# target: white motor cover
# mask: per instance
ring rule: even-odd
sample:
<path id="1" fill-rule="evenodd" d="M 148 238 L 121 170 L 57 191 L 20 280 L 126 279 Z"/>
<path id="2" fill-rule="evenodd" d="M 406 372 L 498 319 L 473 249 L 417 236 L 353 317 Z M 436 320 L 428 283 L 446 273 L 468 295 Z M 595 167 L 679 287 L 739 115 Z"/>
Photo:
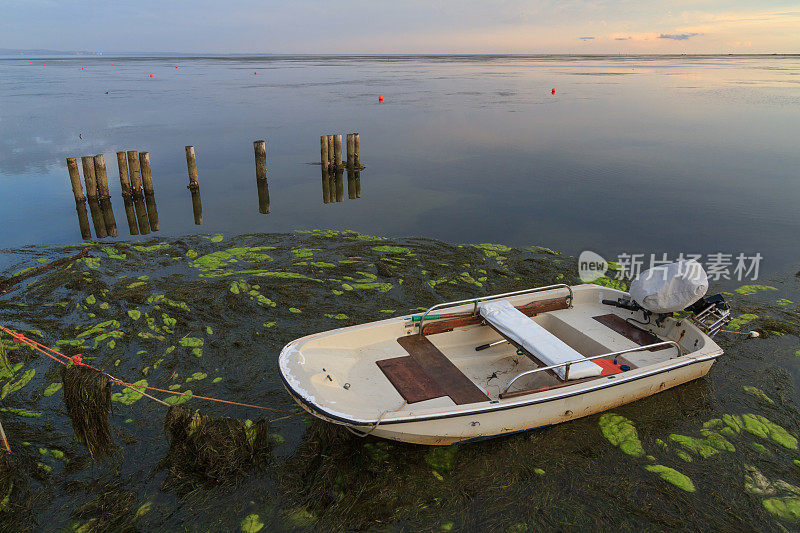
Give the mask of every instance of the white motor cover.
<path id="1" fill-rule="evenodd" d="M 630 295 L 635 301 L 644 308 L 655 313 L 669 313 L 682 310 L 694 303 L 704 296 L 708 289 L 708 278 L 702 266 L 693 258 L 651 268 L 642 272 L 631 282 Z"/>

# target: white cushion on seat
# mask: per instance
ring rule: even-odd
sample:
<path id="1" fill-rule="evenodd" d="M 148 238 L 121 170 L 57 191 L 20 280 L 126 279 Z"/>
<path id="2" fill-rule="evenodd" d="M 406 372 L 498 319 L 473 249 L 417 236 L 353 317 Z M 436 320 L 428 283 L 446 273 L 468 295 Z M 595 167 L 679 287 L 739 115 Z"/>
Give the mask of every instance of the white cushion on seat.
<path id="1" fill-rule="evenodd" d="M 524 348 L 547 366 L 584 359 L 584 357 L 546 329 L 518 310 L 509 301 L 495 301 L 482 304 L 479 310 L 484 319 L 505 336 Z M 570 380 L 602 375 L 602 367 L 590 361 L 576 363 L 571 365 L 569 375 Z M 553 370 L 562 380 L 566 374 L 566 367 L 560 367 Z"/>

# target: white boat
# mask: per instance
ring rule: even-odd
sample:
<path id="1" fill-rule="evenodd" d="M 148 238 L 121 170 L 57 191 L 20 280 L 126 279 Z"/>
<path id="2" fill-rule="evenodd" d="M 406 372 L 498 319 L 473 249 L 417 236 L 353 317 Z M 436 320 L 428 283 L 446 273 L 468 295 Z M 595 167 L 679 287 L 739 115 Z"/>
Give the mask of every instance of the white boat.
<path id="1" fill-rule="evenodd" d="M 313 334 L 288 343 L 280 354 L 279 367 L 287 391 L 308 412 L 331 423 L 340 424 L 355 433 L 420 444 L 444 445 L 486 438 L 539 428 L 604 411 L 705 376 L 723 351 L 711 338 L 729 319 L 730 312 L 721 297 L 701 298 L 682 317 L 667 313 L 654 313 L 633 301 L 628 293 L 597 285 L 557 285 L 440 304 L 421 314 L 404 316 Z"/>

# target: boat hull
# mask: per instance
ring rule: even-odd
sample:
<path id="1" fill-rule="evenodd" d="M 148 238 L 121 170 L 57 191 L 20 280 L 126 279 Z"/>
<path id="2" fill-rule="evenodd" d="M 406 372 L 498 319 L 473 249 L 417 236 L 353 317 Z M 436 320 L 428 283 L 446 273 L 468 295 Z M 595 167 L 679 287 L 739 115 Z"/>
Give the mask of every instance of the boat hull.
<path id="1" fill-rule="evenodd" d="M 702 377 L 708 373 L 715 360 L 711 358 L 703 360 L 691 360 L 682 366 L 658 371 L 637 378 L 592 390 L 583 390 L 580 386 L 577 391 L 565 392 L 550 399 L 542 398 L 533 403 L 516 406 L 500 406 L 495 410 L 480 412 L 464 412 L 423 420 L 380 424 L 376 427 L 354 425 L 331 419 L 305 406 L 314 414 L 335 423 L 343 424 L 358 432 L 392 440 L 425 445 L 447 445 L 496 437 L 548 426 L 602 412 L 652 395 Z"/>

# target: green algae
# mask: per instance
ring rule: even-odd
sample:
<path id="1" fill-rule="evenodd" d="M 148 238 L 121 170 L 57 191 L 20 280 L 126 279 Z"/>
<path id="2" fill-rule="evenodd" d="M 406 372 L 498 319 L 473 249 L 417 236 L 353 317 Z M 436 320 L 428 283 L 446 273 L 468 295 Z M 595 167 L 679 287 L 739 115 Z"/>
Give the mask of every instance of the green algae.
<path id="1" fill-rule="evenodd" d="M 182 301 L 177 301 L 166 297 L 165 294 L 154 294 L 147 298 L 146 302 L 149 304 L 165 304 L 171 307 L 184 310 L 185 311 L 190 311 L 188 304 Z"/>
<path id="2" fill-rule="evenodd" d="M 64 452 L 60 450 L 52 449 L 48 449 L 40 446 L 39 451 L 40 455 L 44 456 L 48 456 L 54 458 L 54 459 L 63 461 L 65 457 Z"/>
<path id="3" fill-rule="evenodd" d="M 687 436 L 675 434 L 668 435 L 670 440 L 680 445 L 688 451 L 705 458 L 712 456 L 720 452 L 720 450 L 705 439 L 699 439 Z"/>
<path id="4" fill-rule="evenodd" d="M 769 438 L 787 449 L 798 450 L 798 440 L 785 429 L 779 425 L 760 415 L 750 414 L 742 414 L 743 429 L 752 434 L 765 439 Z"/>
<path id="5" fill-rule="evenodd" d="M 224 238 L 225 237 L 221 234 L 217 234 L 213 236 L 208 239 L 213 243 L 217 243 L 221 242 Z"/>
<path id="6" fill-rule="evenodd" d="M 313 513 L 302 507 L 291 510 L 286 515 L 287 520 L 294 528 L 307 528 L 313 525 L 317 520 Z"/>
<path id="7" fill-rule="evenodd" d="M 682 450 L 678 450 L 674 453 L 681 459 L 686 462 L 692 462 L 692 458 L 690 454 Z"/>
<path id="8" fill-rule="evenodd" d="M 53 395 L 57 392 L 62 388 L 62 383 L 58 382 L 55 382 L 46 387 L 43 392 L 43 396 L 45 397 L 49 397 Z"/>
<path id="9" fill-rule="evenodd" d="M 141 252 L 153 252 L 163 250 L 170 248 L 170 244 L 163 242 L 148 246 L 140 245 L 135 245 L 131 247 L 134 250 Z"/>
<path id="10" fill-rule="evenodd" d="M 757 293 L 759 291 L 775 291 L 779 289 L 771 286 L 756 284 L 752 284 L 750 285 L 744 285 L 734 290 L 735 293 L 741 295 L 749 295 Z"/>
<path id="11" fill-rule="evenodd" d="M 264 523 L 260 521 L 260 516 L 257 514 L 250 514 L 243 519 L 240 525 L 240 530 L 244 533 L 256 533 L 260 531 L 264 528 Z"/>
<path id="12" fill-rule="evenodd" d="M 294 307 L 289 308 L 289 310 L 291 313 L 298 314 L 302 313 L 302 310 Z"/>
<path id="13" fill-rule="evenodd" d="M 85 302 L 89 305 L 94 305 L 96 302 L 96 297 L 92 294 L 85 298 Z"/>
<path id="14" fill-rule="evenodd" d="M 787 299 L 777 299 L 775 303 L 780 306 L 785 306 L 792 305 L 794 302 Z"/>
<path id="15" fill-rule="evenodd" d="M 105 321 L 98 324 L 85 331 L 84 331 L 77 335 L 78 339 L 103 333 L 104 333 L 107 328 L 116 329 L 120 328 L 120 323 L 116 320 L 112 319 L 111 320 Z"/>
<path id="16" fill-rule="evenodd" d="M 5 383 L 0 392 L 0 400 L 5 398 L 9 395 L 20 390 L 28 384 L 35 374 L 35 369 L 29 369 L 23 373 L 20 379 L 14 382 L 8 381 L 10 382 Z"/>
<path id="17" fill-rule="evenodd" d="M 764 508 L 769 512 L 784 520 L 791 521 L 796 521 L 800 520 L 800 496 L 794 495 L 775 498 L 769 498 L 762 501 Z"/>
<path id="18" fill-rule="evenodd" d="M 193 381 L 199 381 L 203 380 L 207 378 L 207 374 L 202 372 L 194 372 L 190 377 L 186 378 L 185 383 L 189 383 Z"/>
<path id="19" fill-rule="evenodd" d="M 774 401 L 768 396 L 760 389 L 756 387 L 752 386 L 743 386 L 743 390 L 747 393 L 757 398 L 770 404 L 774 404 Z"/>
<path id="20" fill-rule="evenodd" d="M 321 251 L 321 248 L 299 248 L 291 250 L 291 252 L 295 258 L 305 258 L 313 256 L 315 251 Z"/>
<path id="21" fill-rule="evenodd" d="M 606 413 L 601 416 L 599 420 L 599 426 L 604 437 L 613 445 L 619 447 L 623 453 L 636 457 L 643 457 L 645 453 L 635 427 L 631 421 L 623 416 L 612 413 Z"/>
<path id="22" fill-rule="evenodd" d="M 722 419 L 729 429 L 733 431 L 737 434 L 741 433 L 743 426 L 742 418 L 740 416 L 736 415 L 723 414 Z"/>
<path id="23" fill-rule="evenodd" d="M 135 321 L 138 321 L 141 317 L 142 313 L 138 310 L 128 310 L 127 313 L 130 318 Z"/>
<path id="24" fill-rule="evenodd" d="M 429 449 L 425 456 L 425 461 L 432 469 L 442 472 L 450 472 L 454 467 L 457 448 L 454 446 L 437 446 Z"/>
<path id="25" fill-rule="evenodd" d="M 215 377 L 212 381 L 212 383 L 218 383 L 224 380 L 223 379 L 222 377 Z"/>
<path id="26" fill-rule="evenodd" d="M 411 250 L 405 247 L 384 245 L 382 246 L 377 246 L 372 248 L 372 250 L 379 253 L 398 254 L 412 254 Z"/>
<path id="27" fill-rule="evenodd" d="M 328 318 L 339 320 L 348 320 L 349 318 L 346 314 L 340 313 L 336 314 L 325 314 L 324 316 Z"/>
<path id="28" fill-rule="evenodd" d="M 137 282 L 133 282 L 128 285 L 127 286 L 128 289 L 133 289 L 147 285 L 147 283 L 143 281 L 135 281 Z"/>
<path id="29" fill-rule="evenodd" d="M 213 330 L 210 326 L 206 326 L 206 334 L 210 336 L 213 335 Z"/>
<path id="30" fill-rule="evenodd" d="M 220 273 L 232 263 L 241 262 L 255 263 L 272 262 L 273 258 L 269 255 L 262 252 L 275 249 L 273 246 L 261 246 L 259 247 L 235 247 L 224 250 L 215 251 L 196 258 L 189 264 L 192 266 L 204 272 L 215 272 Z"/>
<path id="31" fill-rule="evenodd" d="M 140 506 L 135 513 L 134 518 L 135 519 L 137 519 L 145 515 L 150 511 L 152 506 L 152 502 L 148 501 Z"/>
<path id="32" fill-rule="evenodd" d="M 764 455 L 771 455 L 770 451 L 763 445 L 759 443 L 755 442 L 753 442 L 749 445 L 758 452 Z"/>
<path id="33" fill-rule="evenodd" d="M 42 413 L 20 408 L 14 408 L 0 407 L 0 412 L 7 412 L 7 413 L 26 418 L 40 418 L 42 415 Z"/>
<path id="34" fill-rule="evenodd" d="M 352 288 L 349 290 L 376 290 L 381 293 L 387 292 L 392 289 L 393 285 L 390 283 L 385 283 L 372 282 L 368 283 L 355 283 L 349 286 Z M 345 285 L 342 286 L 345 287 Z"/>
<path id="35" fill-rule="evenodd" d="M 744 325 L 754 320 L 758 319 L 758 315 L 750 313 L 746 313 L 738 316 L 730 321 L 728 325 L 729 329 L 738 330 Z"/>
<path id="36" fill-rule="evenodd" d="M 191 399 L 192 395 L 192 390 L 185 390 L 182 395 L 171 395 L 163 400 L 168 404 L 172 406 L 176 406 L 185 403 Z"/>
<path id="37" fill-rule="evenodd" d="M 536 475 L 542 476 L 545 475 L 546 471 L 541 468 L 534 468 L 533 471 Z"/>
<path id="38" fill-rule="evenodd" d="M 108 258 L 112 259 L 116 259 L 123 260 L 127 258 L 126 254 L 122 253 L 118 253 L 116 249 L 112 247 L 106 246 L 100 249 L 107 254 Z"/>
<path id="39" fill-rule="evenodd" d="M 662 465 L 646 465 L 644 468 L 650 472 L 656 473 L 661 479 L 670 483 L 684 491 L 692 493 L 696 491 L 694 484 L 689 477 L 669 467 Z"/>
<path id="40" fill-rule="evenodd" d="M 143 396 L 142 392 L 138 389 L 126 387 L 120 392 L 111 394 L 111 401 L 121 403 L 124 405 L 131 405 L 142 398 Z M 149 386 L 146 378 L 133 383 L 132 385 L 143 387 Z"/>

